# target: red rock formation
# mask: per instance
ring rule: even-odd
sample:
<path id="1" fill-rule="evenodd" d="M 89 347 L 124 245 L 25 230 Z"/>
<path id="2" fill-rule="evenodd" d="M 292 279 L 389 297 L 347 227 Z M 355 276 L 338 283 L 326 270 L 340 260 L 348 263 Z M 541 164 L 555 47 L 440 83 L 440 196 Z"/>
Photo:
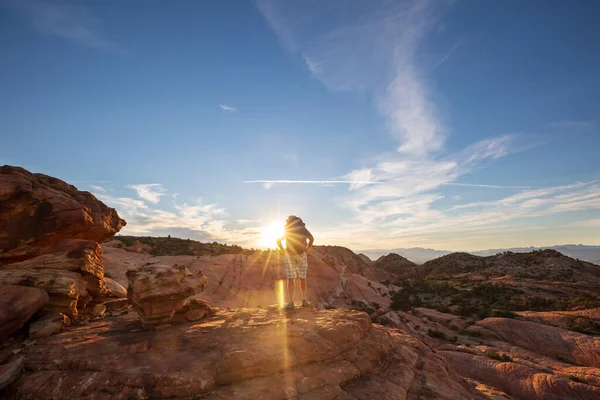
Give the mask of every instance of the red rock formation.
<path id="1" fill-rule="evenodd" d="M 169 323 L 177 312 L 183 309 L 189 297 L 193 296 L 203 291 L 208 279 L 201 273 L 193 274 L 184 266 L 147 265 L 127 271 L 127 276 L 129 283 L 127 291 L 128 298 L 139 315 L 143 325 L 157 325 Z M 187 303 L 186 313 L 191 307 L 191 303 Z"/>
<path id="2" fill-rule="evenodd" d="M 31 317 L 35 312 L 48 302 L 48 296 L 45 291 L 38 289 L 20 286 L 0 284 L 0 341 L 4 340 L 14 332 L 20 329 Z"/>
<path id="3" fill-rule="evenodd" d="M 108 292 L 105 285 L 103 267 L 101 259 L 102 249 L 96 242 L 82 240 L 62 241 L 62 245 L 74 246 L 68 252 L 47 254 L 24 261 L 0 267 L 0 283 L 29 286 L 45 290 L 51 298 L 44 307 L 45 310 L 52 310 L 64 313 L 72 317 L 77 317 L 77 307 L 84 307 L 91 297 L 103 295 Z"/>
<path id="4" fill-rule="evenodd" d="M 92 240 L 96 242 L 102 242 L 110 238 L 126 224 L 118 215 L 115 210 L 105 205 L 88 192 L 81 191 L 61 180 L 42 174 L 33 174 L 20 167 L 2 166 L 0 170 L 0 219 L 3 223 L 0 228 L 0 263 L 6 264 L 31 258 L 44 254 L 56 251 L 57 242 L 64 238 Z"/>
<path id="5" fill-rule="evenodd" d="M 212 399 L 353 399 L 372 399 L 374 395 L 381 399 L 419 398 L 436 399 L 479 399 L 483 398 L 459 376 L 446 366 L 444 359 L 417 339 L 402 332 L 371 324 L 367 314 L 341 310 L 324 311 L 298 310 L 290 314 L 274 309 L 220 310 L 215 315 L 196 324 L 175 325 L 165 330 L 136 330 L 134 313 L 105 320 L 100 324 L 81 326 L 39 341 L 33 346 L 24 348 L 25 372 L 20 379 L 9 387 L 9 396 L 41 399 L 98 397 L 131 398 L 144 397 L 157 398 L 206 396 Z"/>

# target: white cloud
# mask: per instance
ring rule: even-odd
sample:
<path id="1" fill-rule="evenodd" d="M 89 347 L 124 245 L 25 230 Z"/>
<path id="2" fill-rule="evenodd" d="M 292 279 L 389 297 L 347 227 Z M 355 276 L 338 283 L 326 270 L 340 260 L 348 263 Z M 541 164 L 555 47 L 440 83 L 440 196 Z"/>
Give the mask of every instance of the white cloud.
<path id="1" fill-rule="evenodd" d="M 144 202 L 140 200 L 124 197 L 115 197 L 103 194 L 96 194 L 95 196 L 101 201 L 115 208 L 119 212 L 123 211 L 125 213 L 134 212 L 139 210 L 148 208 Z"/>
<path id="2" fill-rule="evenodd" d="M 367 180 L 251 180 L 247 181 L 243 181 L 243 183 L 250 184 L 254 184 L 258 183 L 262 184 L 265 189 L 269 189 L 275 185 L 284 184 L 314 184 L 326 186 L 332 186 L 336 184 L 349 184 L 351 189 L 368 185 L 378 184 L 382 182 L 378 182 Z M 363 178 L 368 179 L 368 176 L 363 176 Z"/>
<path id="3" fill-rule="evenodd" d="M 100 22 L 92 16 L 90 10 L 83 5 L 75 3 L 70 4 L 62 2 L 50 1 L 15 0 L 7 2 L 10 7 L 24 15 L 35 28 L 40 32 L 44 34 L 60 37 L 80 44 L 86 46 L 107 51 L 120 52 L 124 51 L 122 47 L 116 43 L 108 39 L 101 33 Z"/>
<path id="4" fill-rule="evenodd" d="M 237 108 L 233 107 L 228 105 L 220 104 L 220 108 L 224 111 L 233 113 L 237 111 Z"/>
<path id="5" fill-rule="evenodd" d="M 150 202 L 156 204 L 160 202 L 160 197 L 166 194 L 167 190 L 160 184 L 137 184 L 135 185 L 128 185 L 125 187 L 135 190 L 137 193 L 138 197 Z"/>
<path id="6" fill-rule="evenodd" d="M 320 2 L 304 8 L 296 2 L 261 0 L 257 5 L 285 48 L 300 56 L 311 74 L 331 90 L 362 90 L 373 94 L 378 108 L 387 121 L 389 132 L 398 142 L 396 151 L 382 154 L 362 168 L 351 171 L 338 181 L 350 184 L 350 192 L 336 202 L 354 213 L 353 221 L 321 233 L 330 240 L 351 244 L 354 240 L 371 242 L 372 246 L 402 239 L 420 240 L 429 237 L 453 233 L 485 231 L 491 229 L 514 229 L 510 225 L 522 219 L 578 210 L 598 208 L 600 203 L 593 184 L 577 184 L 530 190 L 526 185 L 500 185 L 493 182 L 473 183 L 457 182 L 460 178 L 487 164 L 513 153 L 526 150 L 532 146 L 516 146 L 517 135 L 507 134 L 482 140 L 454 153 L 447 153 L 445 143 L 449 131 L 444 125 L 433 99 L 436 95 L 424 72 L 433 69 L 419 64 L 424 58 L 417 54 L 420 42 L 436 23 L 440 2 L 420 1 L 397 2 L 375 1 L 354 4 L 354 15 L 346 8 L 342 14 L 335 3 Z M 505 196 L 499 200 L 441 207 L 443 195 L 437 192 L 445 186 L 497 189 Z M 267 188 L 279 183 L 325 183 L 325 181 L 283 181 L 259 181 Z M 322 20 L 334 20 L 341 24 L 334 30 L 321 30 L 326 24 L 314 23 Z M 589 123 L 561 123 L 554 126 L 589 128 Z M 521 190 L 516 195 L 505 195 L 508 190 Z M 454 195 L 453 200 L 460 200 L 462 196 Z M 451 51 L 461 45 L 460 40 Z"/>
<path id="7" fill-rule="evenodd" d="M 91 188 L 96 191 L 98 192 L 105 193 L 106 191 L 107 190 L 103 188 L 103 187 L 95 185 L 90 185 L 90 189 Z"/>

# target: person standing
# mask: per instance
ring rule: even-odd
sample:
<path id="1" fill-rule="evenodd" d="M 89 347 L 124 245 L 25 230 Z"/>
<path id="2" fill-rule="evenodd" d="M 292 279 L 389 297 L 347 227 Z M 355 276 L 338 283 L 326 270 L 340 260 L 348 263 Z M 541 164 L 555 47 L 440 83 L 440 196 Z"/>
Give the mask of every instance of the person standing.
<path id="1" fill-rule="evenodd" d="M 301 218 L 292 215 L 287 218 L 284 229 L 284 234 L 276 240 L 278 248 L 285 252 L 285 265 L 287 281 L 287 289 L 289 301 L 285 307 L 288 309 L 294 309 L 294 298 L 296 282 L 299 278 L 302 294 L 302 306 L 310 305 L 306 298 L 307 285 L 306 280 L 308 266 L 307 259 L 307 255 L 311 248 L 314 242 L 314 237 L 308 230 Z M 282 244 L 283 240 L 285 240 L 285 249 Z"/>

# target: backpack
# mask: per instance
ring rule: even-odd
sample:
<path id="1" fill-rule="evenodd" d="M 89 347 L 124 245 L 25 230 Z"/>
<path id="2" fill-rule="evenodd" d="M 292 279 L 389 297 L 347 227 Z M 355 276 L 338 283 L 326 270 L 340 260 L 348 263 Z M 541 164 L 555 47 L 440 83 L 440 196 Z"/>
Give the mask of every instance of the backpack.
<path id="1" fill-rule="evenodd" d="M 299 255 L 304 253 L 306 249 L 306 242 L 308 237 L 306 228 L 304 223 L 301 218 L 294 216 L 290 216 L 286 221 L 285 228 L 284 226 L 285 232 L 286 248 L 293 253 Z"/>

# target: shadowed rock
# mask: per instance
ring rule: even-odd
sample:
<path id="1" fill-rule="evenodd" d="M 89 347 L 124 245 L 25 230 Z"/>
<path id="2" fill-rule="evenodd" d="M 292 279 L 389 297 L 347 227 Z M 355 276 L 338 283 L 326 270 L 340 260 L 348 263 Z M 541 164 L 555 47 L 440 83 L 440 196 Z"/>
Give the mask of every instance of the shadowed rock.
<path id="1" fill-rule="evenodd" d="M 0 169 L 0 219 L 3 223 L 0 228 L 0 262 L 5 264 L 28 259 L 44 254 L 60 251 L 56 249 L 57 242 L 64 238 L 92 240 L 96 242 L 102 242 L 110 238 L 120 230 L 126 223 L 113 208 L 108 207 L 88 192 L 81 191 L 61 180 L 42 174 L 33 174 L 22 168 L 4 165 Z"/>
<path id="2" fill-rule="evenodd" d="M 38 289 L 21 286 L 0 284 L 0 341 L 6 339 L 14 332 L 20 329 L 29 319 L 38 310 L 47 303 L 49 299 L 48 295 L 45 291 Z"/>

